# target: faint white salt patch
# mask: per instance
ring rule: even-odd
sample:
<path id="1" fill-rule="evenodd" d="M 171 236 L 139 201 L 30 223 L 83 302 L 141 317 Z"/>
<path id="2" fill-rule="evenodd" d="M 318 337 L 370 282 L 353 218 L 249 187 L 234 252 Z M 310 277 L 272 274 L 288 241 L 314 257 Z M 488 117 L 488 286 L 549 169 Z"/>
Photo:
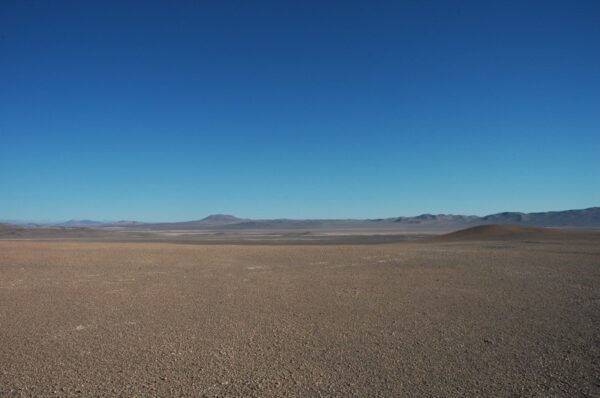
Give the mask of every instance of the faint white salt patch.
<path id="1" fill-rule="evenodd" d="M 77 326 L 76 326 L 75 330 L 80 331 L 85 329 L 89 327 L 89 325 L 79 325 Z"/>
<path id="2" fill-rule="evenodd" d="M 251 267 L 246 267 L 246 269 L 251 270 L 256 270 L 265 269 L 268 267 L 262 266 L 249 266 Z"/>
<path id="3" fill-rule="evenodd" d="M 316 262 L 311 262 L 308 264 L 313 265 L 325 265 L 329 264 L 329 262 L 323 261 L 320 261 Z"/>
<path id="4" fill-rule="evenodd" d="M 356 267 L 361 266 L 361 264 L 357 263 L 341 263 L 343 264 L 339 264 L 335 267 L 340 268 Z"/>

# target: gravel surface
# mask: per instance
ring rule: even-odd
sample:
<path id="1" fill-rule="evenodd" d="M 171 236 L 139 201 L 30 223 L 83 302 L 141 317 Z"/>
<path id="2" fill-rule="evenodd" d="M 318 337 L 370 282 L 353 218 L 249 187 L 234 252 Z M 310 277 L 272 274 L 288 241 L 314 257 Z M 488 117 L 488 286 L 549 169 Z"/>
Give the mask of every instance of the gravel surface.
<path id="1" fill-rule="evenodd" d="M 163 243 L 139 243 L 0 241 L 0 396 L 133 396 L 268 397 L 529 396 L 600 397 L 600 241 L 572 241 L 552 242 L 441 242 L 374 245 L 186 245 Z"/>

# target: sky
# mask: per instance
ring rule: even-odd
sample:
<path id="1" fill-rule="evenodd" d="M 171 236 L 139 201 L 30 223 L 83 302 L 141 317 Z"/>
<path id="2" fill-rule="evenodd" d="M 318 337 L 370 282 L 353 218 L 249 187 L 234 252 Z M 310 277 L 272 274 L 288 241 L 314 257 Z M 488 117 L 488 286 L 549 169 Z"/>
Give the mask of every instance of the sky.
<path id="1" fill-rule="evenodd" d="M 0 219 L 47 221 L 74 219 L 164 221 L 189 220 L 220 212 L 254 218 L 374 218 L 427 213 L 486 214 L 502 211 L 544 211 L 600 206 L 600 1 L 277 1 L 4 1 L 0 2 Z"/>

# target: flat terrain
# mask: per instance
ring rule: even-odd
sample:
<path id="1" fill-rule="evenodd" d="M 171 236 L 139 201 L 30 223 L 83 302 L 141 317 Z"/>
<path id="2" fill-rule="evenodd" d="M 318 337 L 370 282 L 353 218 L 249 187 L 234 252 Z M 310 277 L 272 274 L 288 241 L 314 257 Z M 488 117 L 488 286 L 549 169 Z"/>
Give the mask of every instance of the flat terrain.
<path id="1" fill-rule="evenodd" d="M 164 229 L 156 230 L 77 228 L 25 228 L 0 224 L 0 241 L 10 240 L 63 241 L 144 242 L 158 242 L 204 244 L 260 244 L 277 245 L 282 244 L 291 245 L 300 244 L 304 245 L 315 244 L 362 244 L 402 242 L 440 234 L 438 230 L 408 231 L 393 229 L 344 229 L 298 230 L 282 229 L 230 231 L 199 230 L 168 230 Z"/>
<path id="2" fill-rule="evenodd" d="M 600 397 L 600 242 L 595 235 L 539 239 L 523 237 L 512 239 L 510 234 L 498 240 L 443 239 L 375 245 L 247 245 L 54 241 L 0 241 L 0 396 L 254 396 L 258 397 L 369 396 L 535 396 Z"/>

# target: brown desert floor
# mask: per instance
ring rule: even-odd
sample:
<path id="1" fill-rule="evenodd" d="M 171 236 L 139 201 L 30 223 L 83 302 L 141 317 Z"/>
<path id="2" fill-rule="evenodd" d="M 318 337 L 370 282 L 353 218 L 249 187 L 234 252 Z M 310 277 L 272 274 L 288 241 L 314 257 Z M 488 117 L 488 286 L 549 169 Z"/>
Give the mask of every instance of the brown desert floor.
<path id="1" fill-rule="evenodd" d="M 598 239 L 565 241 L 400 243 L 381 245 L 202 245 L 154 243 L 0 241 L 0 396 L 287 396 L 291 397 L 506 396 L 542 396 L 587 397 L 600 396 L 600 245 Z"/>

